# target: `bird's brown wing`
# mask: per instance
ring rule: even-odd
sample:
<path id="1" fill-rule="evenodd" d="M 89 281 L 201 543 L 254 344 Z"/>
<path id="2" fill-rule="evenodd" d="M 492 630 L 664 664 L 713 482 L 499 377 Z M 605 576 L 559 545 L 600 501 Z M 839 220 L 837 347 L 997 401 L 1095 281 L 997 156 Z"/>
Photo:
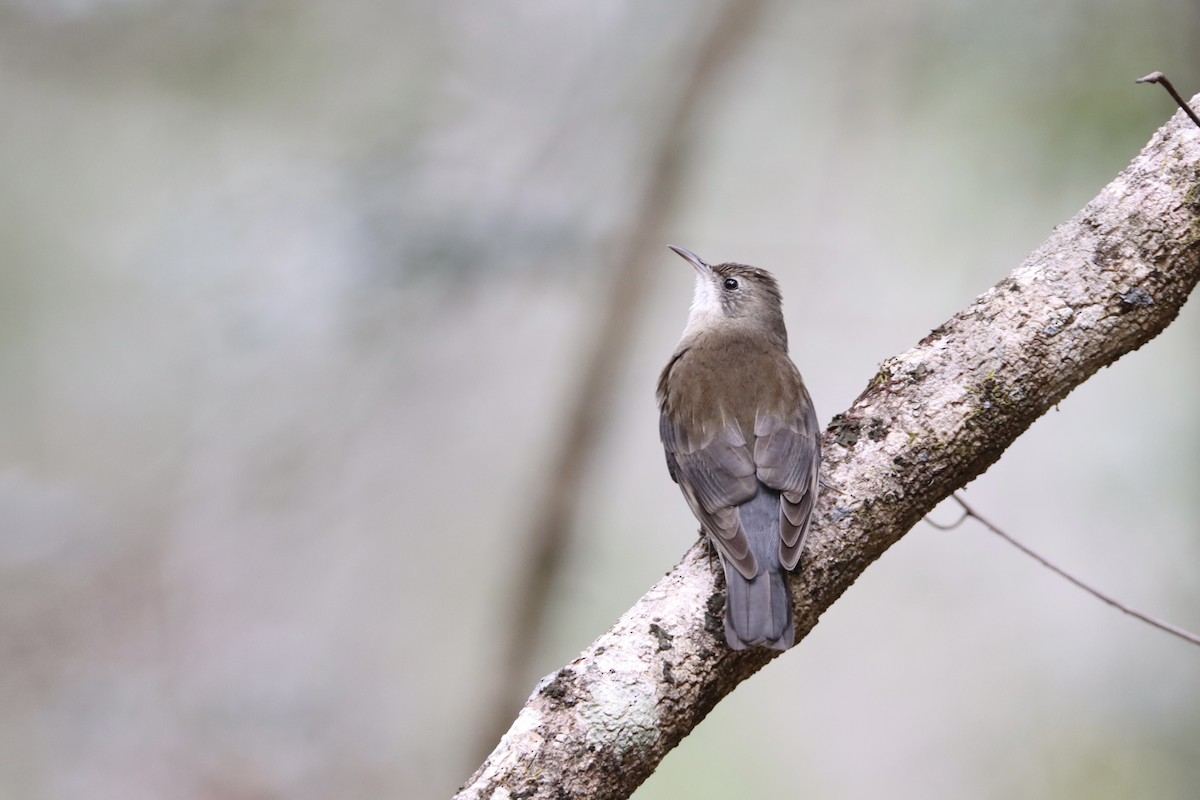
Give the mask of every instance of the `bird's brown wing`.
<path id="1" fill-rule="evenodd" d="M 755 466 L 749 447 L 736 423 L 732 420 L 722 427 L 706 434 L 686 429 L 672 421 L 665 411 L 660 418 L 660 431 L 671 476 L 679 484 L 692 510 L 722 555 L 747 579 L 753 578 L 757 571 L 757 563 L 738 515 L 737 506 L 750 500 L 758 491 Z"/>
<path id="2" fill-rule="evenodd" d="M 815 412 L 806 391 L 801 387 L 802 396 L 791 404 L 791 411 L 782 414 L 760 413 L 755 419 L 753 460 L 756 465 L 758 481 L 781 493 L 780 536 L 780 560 L 786 569 L 793 569 L 798 562 L 818 492 L 818 477 L 820 457 L 820 440 Z"/>

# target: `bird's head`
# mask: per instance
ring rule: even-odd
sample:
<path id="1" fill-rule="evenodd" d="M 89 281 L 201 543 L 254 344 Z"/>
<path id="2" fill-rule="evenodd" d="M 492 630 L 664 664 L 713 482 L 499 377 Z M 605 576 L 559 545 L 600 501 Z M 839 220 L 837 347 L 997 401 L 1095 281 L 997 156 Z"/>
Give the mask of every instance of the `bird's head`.
<path id="1" fill-rule="evenodd" d="M 767 336 L 786 350 L 787 336 L 783 318 L 781 293 L 774 277 L 766 270 L 735 263 L 709 265 L 694 253 L 684 248 L 671 245 L 671 249 L 690 263 L 696 272 L 695 291 L 684 336 L 708 333 L 735 333 Z"/>

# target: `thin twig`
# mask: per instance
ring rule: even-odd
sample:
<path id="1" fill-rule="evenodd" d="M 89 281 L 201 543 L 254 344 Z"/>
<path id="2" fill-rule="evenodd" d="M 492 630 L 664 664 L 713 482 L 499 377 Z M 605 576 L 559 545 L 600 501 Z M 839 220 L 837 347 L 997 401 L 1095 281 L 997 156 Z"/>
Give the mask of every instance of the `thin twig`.
<path id="1" fill-rule="evenodd" d="M 1176 102 L 1185 112 L 1197 126 L 1200 126 L 1200 119 L 1187 102 L 1181 97 L 1165 74 L 1159 71 L 1155 71 L 1135 81 L 1137 83 L 1156 83 L 1161 84 Z"/>
<path id="2" fill-rule="evenodd" d="M 971 516 L 969 513 L 964 511 L 960 517 L 954 521 L 946 524 L 935 522 L 929 516 L 925 517 L 924 521 L 932 527 L 939 530 L 946 531 L 952 530 L 959 527 L 963 522 Z"/>
<path id="3" fill-rule="evenodd" d="M 964 511 L 963 516 L 951 525 L 941 525 L 926 518 L 926 522 L 939 529 L 946 530 L 956 527 L 968 517 L 974 518 L 990 531 L 996 534 L 1013 546 L 1063 578 L 1107 604 L 1154 627 L 1178 637 L 1195 645 L 1200 645 L 1200 636 L 1136 610 L 1107 595 L 1070 574 L 1020 542 L 975 511 L 958 493 L 951 495 Z"/>

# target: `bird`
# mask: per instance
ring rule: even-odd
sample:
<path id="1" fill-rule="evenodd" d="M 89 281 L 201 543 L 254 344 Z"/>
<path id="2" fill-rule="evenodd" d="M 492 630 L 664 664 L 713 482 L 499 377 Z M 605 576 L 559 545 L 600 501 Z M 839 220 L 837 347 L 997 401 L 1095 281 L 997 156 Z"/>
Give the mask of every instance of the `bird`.
<path id="1" fill-rule="evenodd" d="M 657 382 L 660 434 L 671 479 L 678 484 L 690 508 L 719 555 L 727 585 L 724 625 L 727 646 L 737 651 L 759 646 L 784 651 L 794 644 L 795 630 L 787 576 L 798 565 L 818 493 L 821 452 L 817 415 L 801 374 L 790 358 L 780 290 L 776 279 L 766 270 L 736 263 L 709 264 L 685 247 L 668 246 L 695 269 L 694 295 L 682 337 Z"/>

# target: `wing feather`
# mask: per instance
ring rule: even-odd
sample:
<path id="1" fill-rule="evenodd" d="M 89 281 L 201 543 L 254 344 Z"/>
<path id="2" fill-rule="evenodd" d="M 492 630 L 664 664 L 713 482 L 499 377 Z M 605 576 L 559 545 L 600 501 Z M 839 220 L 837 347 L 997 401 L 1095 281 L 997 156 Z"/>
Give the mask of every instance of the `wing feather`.
<path id="1" fill-rule="evenodd" d="M 659 379 L 660 433 L 671 477 L 680 485 L 691 509 L 724 558 L 750 581 L 760 567 L 737 509 L 755 497 L 763 485 L 779 492 L 779 559 L 790 571 L 798 562 L 817 494 L 817 475 L 820 456 L 817 423 L 810 399 L 796 370 L 785 354 L 780 354 L 778 390 L 766 391 L 751 378 L 737 385 L 759 387 L 727 396 L 711 387 L 728 384 L 727 376 L 716 382 L 709 368 L 687 361 L 688 346 L 678 350 Z M 669 392 L 669 380 L 676 369 L 691 370 L 689 380 L 702 387 L 682 400 Z M 729 417 L 718 424 L 700 424 L 703 397 L 710 403 L 716 390 L 717 407 L 729 409 Z M 746 414 L 740 400 L 763 404 L 773 413 L 760 412 L 738 422 L 738 414 Z"/>
<path id="2" fill-rule="evenodd" d="M 780 561 L 789 571 L 798 563 L 817 496 L 820 447 L 815 413 L 806 392 L 789 414 L 759 414 L 755 421 L 754 461 L 757 467 L 757 479 L 767 486 L 781 492 L 780 525 Z"/>
<path id="3" fill-rule="evenodd" d="M 664 413 L 660 420 L 660 430 L 673 477 L 681 486 L 691 509 L 724 557 L 749 579 L 757 573 L 757 563 L 737 511 L 738 506 L 753 498 L 758 490 L 755 465 L 749 447 L 735 422 L 731 421 L 708 436 L 706 441 L 694 435 L 689 436 Z"/>

